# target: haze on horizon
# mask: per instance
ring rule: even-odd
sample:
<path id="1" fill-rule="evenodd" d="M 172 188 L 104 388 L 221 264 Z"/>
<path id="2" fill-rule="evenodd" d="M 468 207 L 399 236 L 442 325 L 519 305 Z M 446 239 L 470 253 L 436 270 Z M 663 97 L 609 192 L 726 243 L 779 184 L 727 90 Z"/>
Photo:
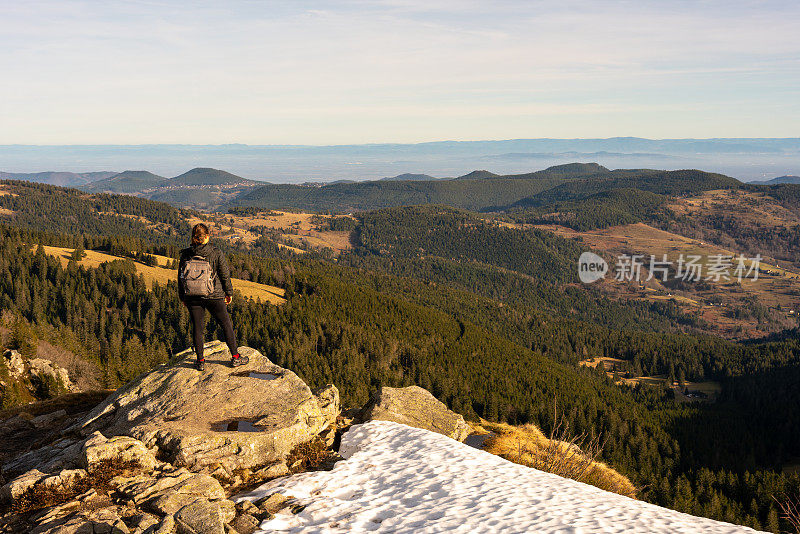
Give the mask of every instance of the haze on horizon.
<path id="1" fill-rule="evenodd" d="M 42 0 L 0 3 L 0 66 L 5 77 L 0 89 L 0 144 L 293 144 L 316 145 L 487 139 L 646 137 L 652 138 L 797 137 L 800 118 L 800 4 L 790 1 L 622 2 L 425 1 L 407 0 L 320 2 L 165 2 L 147 0 L 119 2 Z"/>

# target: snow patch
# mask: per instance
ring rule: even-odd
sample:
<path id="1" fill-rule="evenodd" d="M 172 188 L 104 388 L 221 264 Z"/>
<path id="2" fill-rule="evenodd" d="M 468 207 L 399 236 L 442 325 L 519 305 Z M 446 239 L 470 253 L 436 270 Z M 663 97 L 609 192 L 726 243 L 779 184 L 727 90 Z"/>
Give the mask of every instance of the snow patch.
<path id="1" fill-rule="evenodd" d="M 727 533 L 756 532 L 749 528 L 693 516 L 614 494 L 588 485 L 516 464 L 433 432 L 392 422 L 372 421 L 351 428 L 342 438 L 340 453 L 347 459 L 337 463 L 333 470 L 298 474 L 271 481 L 252 492 L 238 496 L 236 500 L 256 500 L 276 492 L 294 497 L 297 503 L 307 506 L 295 516 L 287 509 L 261 524 L 259 532 L 381 532 L 404 533 L 448 532 L 559 533 Z"/>

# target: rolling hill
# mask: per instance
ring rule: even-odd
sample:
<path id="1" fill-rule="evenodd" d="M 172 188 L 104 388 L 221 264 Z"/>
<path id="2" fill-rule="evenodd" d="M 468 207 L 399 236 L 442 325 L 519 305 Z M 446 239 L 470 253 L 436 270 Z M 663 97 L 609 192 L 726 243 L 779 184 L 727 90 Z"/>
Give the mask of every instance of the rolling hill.
<path id="1" fill-rule="evenodd" d="M 461 176 L 455 179 L 461 180 L 482 179 L 491 178 L 495 178 L 500 176 L 491 172 L 486 170 L 475 170 L 465 175 Z"/>
<path id="2" fill-rule="evenodd" d="M 742 185 L 738 180 L 719 174 L 696 170 L 666 171 L 644 170 L 617 170 L 584 179 L 572 181 L 559 185 L 540 194 L 522 199 L 509 207 L 514 208 L 549 205 L 555 202 L 582 199 L 598 193 L 620 189 L 634 189 L 662 195 L 677 195 L 696 194 L 703 191 L 736 188 Z"/>
<path id="3" fill-rule="evenodd" d="M 505 205 L 522 197 L 538 193 L 562 182 L 555 180 L 523 180 L 482 179 L 478 180 L 396 181 L 376 181 L 329 185 L 322 187 L 308 187 L 286 184 L 280 184 L 258 187 L 237 197 L 229 203 L 227 207 L 256 207 L 268 209 L 279 209 L 292 208 L 310 211 L 331 211 L 339 213 L 418 204 L 446 204 L 456 207 L 478 210 L 491 205 Z"/>
<path id="4" fill-rule="evenodd" d="M 116 174 L 107 178 L 93 182 L 81 188 L 85 191 L 90 192 L 128 193 L 129 194 L 138 193 L 162 184 L 167 178 L 152 173 L 148 171 L 139 171 L 127 170 L 121 173 Z"/>
<path id="5" fill-rule="evenodd" d="M 549 167 L 543 170 L 530 173 L 503 176 L 493 175 L 484 177 L 489 178 L 504 178 L 527 179 L 547 177 L 554 178 L 573 178 L 588 177 L 606 174 L 611 172 L 609 169 L 596 163 L 570 163 Z M 488 171 L 475 171 L 485 173 Z"/>
<path id="6" fill-rule="evenodd" d="M 214 209 L 260 183 L 240 177 L 226 171 L 210 168 L 195 168 L 173 178 L 165 178 L 147 171 L 133 171 L 129 170 L 81 187 L 82 190 L 92 193 L 107 193 L 130 194 L 168 203 L 174 206 L 201 209 Z"/>
<path id="7" fill-rule="evenodd" d="M 393 177 L 386 177 L 381 179 L 380 181 L 424 181 L 437 180 L 438 178 L 425 174 L 404 173 Z"/>
<path id="8" fill-rule="evenodd" d="M 75 187 L 91 183 L 96 181 L 105 179 L 116 174 L 116 172 L 106 171 L 79 173 L 51 171 L 45 172 L 25 173 L 0 172 L 0 179 L 17 180 L 28 181 L 66 187 Z"/>
<path id="9" fill-rule="evenodd" d="M 763 181 L 752 181 L 748 183 L 759 185 L 766 185 L 789 184 L 800 184 L 800 176 L 792 175 L 784 175 L 769 180 Z"/>
<path id="10" fill-rule="evenodd" d="M 742 183 L 730 177 L 701 171 L 665 171 L 642 169 L 618 170 L 611 171 L 595 163 L 576 163 L 556 166 L 531 173 L 499 176 L 485 171 L 476 171 L 454 180 L 416 181 L 376 181 L 329 185 L 314 188 L 285 184 L 275 184 L 258 187 L 235 198 L 227 207 L 255 207 L 269 209 L 293 208 L 314 211 L 328 210 L 342 212 L 425 204 L 442 204 L 475 211 L 524 208 L 557 201 L 574 200 L 605 191 L 625 188 L 641 190 L 664 195 L 690 194 L 705 190 L 738 187 Z"/>
<path id="11" fill-rule="evenodd" d="M 198 186 L 215 185 L 219 186 L 226 185 L 256 184 L 257 182 L 237 176 L 226 171 L 210 168 L 194 168 L 189 171 L 173 178 L 164 183 L 163 185 L 176 186 Z"/>

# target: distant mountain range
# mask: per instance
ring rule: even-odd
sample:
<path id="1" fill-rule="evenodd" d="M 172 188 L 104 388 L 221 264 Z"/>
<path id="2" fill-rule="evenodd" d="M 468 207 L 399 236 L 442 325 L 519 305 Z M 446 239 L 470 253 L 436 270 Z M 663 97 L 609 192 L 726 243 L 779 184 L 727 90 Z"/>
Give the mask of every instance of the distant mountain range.
<path id="1" fill-rule="evenodd" d="M 784 176 L 780 176 L 769 180 L 763 181 L 752 181 L 748 183 L 765 185 L 788 184 L 800 184 L 800 176 L 790 175 L 786 175 Z"/>
<path id="2" fill-rule="evenodd" d="M 469 141 L 447 141 L 410 144 L 388 143 L 378 144 L 317 146 L 305 145 L 85 145 L 61 146 L 0 145 L 0 168 L 34 172 L 43 169 L 68 169 L 77 173 L 102 169 L 145 169 L 162 176 L 175 176 L 200 163 L 205 167 L 223 169 L 237 176 L 276 183 L 329 182 L 336 180 L 374 180 L 410 172 L 439 177 L 457 177 L 476 169 L 488 169 L 499 175 L 515 174 L 530 168 L 543 168 L 578 161 L 592 161 L 609 168 L 653 168 L 671 170 L 697 168 L 720 173 L 744 180 L 762 180 L 761 176 L 800 175 L 800 138 L 658 139 L 627 137 L 588 139 L 524 139 Z"/>
<path id="3" fill-rule="evenodd" d="M 438 178 L 425 174 L 421 174 L 405 173 L 392 177 L 386 177 L 381 179 L 380 181 L 422 181 L 435 180 Z M 338 181 L 338 183 L 344 183 L 344 181 Z"/>
<path id="4" fill-rule="evenodd" d="M 253 185 L 260 183 L 243 178 L 222 170 L 207 168 L 195 168 L 178 176 L 169 179 L 147 171 L 135 171 L 129 170 L 85 185 L 82 189 L 88 192 L 104 192 L 129 194 L 151 192 L 152 189 L 170 189 L 178 187 L 211 186 Z"/>
<path id="5" fill-rule="evenodd" d="M 410 205 L 439 204 L 477 211 L 513 208 L 517 209 L 532 205 L 540 205 L 540 198 L 552 195 L 549 201 L 558 202 L 616 189 L 632 188 L 661 195 L 694 193 L 706 190 L 736 187 L 743 185 L 738 180 L 718 174 L 695 170 L 685 171 L 668 171 L 641 169 L 611 170 L 595 163 L 569 163 L 526 174 L 499 175 L 486 171 L 476 171 L 455 179 L 423 180 L 384 180 L 336 184 L 314 187 L 285 184 L 272 184 L 255 187 L 234 198 L 226 207 L 255 207 L 267 209 L 291 208 L 312 211 L 357 211 Z"/>
<path id="6" fill-rule="evenodd" d="M 585 199 L 596 195 L 606 211 L 628 213 L 630 204 L 640 213 L 669 196 L 693 194 L 708 190 L 741 187 L 743 182 L 721 174 L 696 170 L 610 169 L 597 163 L 567 163 L 524 174 L 498 174 L 485 170 L 476 170 L 455 178 L 436 178 L 428 174 L 407 173 L 372 181 L 309 182 L 304 184 L 278 184 L 249 180 L 223 170 L 204 167 L 192 169 L 173 178 L 166 178 L 145 170 L 111 173 L 42 173 L 23 175 L 28 179 L 59 180 L 96 179 L 78 187 L 88 193 L 116 193 L 129 194 L 168 203 L 174 206 L 213 211 L 242 207 L 266 209 L 298 209 L 312 211 L 349 212 L 412 205 L 439 204 L 476 211 L 518 210 L 542 210 L 556 205 L 589 213 L 591 202 Z M 798 176 L 785 176 L 751 185 L 757 187 L 767 185 L 800 183 Z M 19 174 L 3 173 L 0 177 L 21 179 Z"/>

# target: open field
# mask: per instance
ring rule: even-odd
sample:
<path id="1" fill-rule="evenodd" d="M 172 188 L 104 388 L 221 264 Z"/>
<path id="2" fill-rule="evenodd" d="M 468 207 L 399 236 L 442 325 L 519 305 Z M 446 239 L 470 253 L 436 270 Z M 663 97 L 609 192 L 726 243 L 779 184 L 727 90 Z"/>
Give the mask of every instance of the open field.
<path id="1" fill-rule="evenodd" d="M 579 364 L 580 365 L 592 368 L 596 368 L 598 365 L 602 364 L 607 371 L 613 371 L 615 367 L 622 366 L 625 362 L 625 360 L 615 358 L 605 357 L 598 357 L 581 361 Z"/>
<path id="2" fill-rule="evenodd" d="M 605 254 L 610 271 L 605 280 L 596 285 L 618 298 L 629 298 L 653 301 L 673 301 L 685 311 L 695 314 L 720 335 L 740 339 L 760 336 L 797 325 L 797 314 L 800 309 L 800 273 L 776 265 L 773 261 L 762 260 L 757 279 L 745 278 L 740 282 L 734 278 L 730 280 L 708 281 L 702 284 L 690 282 L 680 288 L 668 286 L 675 273 L 671 272 L 666 284 L 655 278 L 646 282 L 648 271 L 642 268 L 642 283 L 614 280 L 615 261 L 618 255 L 643 254 L 642 261 L 647 265 L 651 254 L 659 261 L 665 254 L 675 267 L 678 257 L 700 256 L 704 274 L 710 257 L 716 255 L 737 256 L 737 252 L 701 241 L 658 229 L 643 223 L 637 223 L 583 232 L 556 225 L 536 225 L 536 227 L 569 238 L 577 239 L 595 250 Z M 757 320 L 752 312 L 753 307 L 765 310 L 769 320 Z M 745 260 L 745 267 L 750 268 L 750 262 Z"/>
<path id="3" fill-rule="evenodd" d="M 620 371 L 616 383 L 632 386 L 639 384 L 658 387 L 664 387 L 667 383 L 668 377 L 660 376 L 624 377 L 626 360 L 607 357 L 598 357 L 581 361 L 578 365 L 595 368 L 602 363 L 609 378 L 614 378 L 614 371 Z M 718 382 L 712 381 L 693 382 L 685 381 L 683 387 L 676 383 L 671 386 L 675 394 L 675 399 L 680 402 L 715 401 L 721 391 L 721 386 Z M 684 388 L 689 389 L 689 395 L 684 394 Z"/>
<path id="4" fill-rule="evenodd" d="M 194 217 L 186 220 L 191 225 L 201 222 L 211 223 L 214 227 L 215 237 L 232 241 L 241 241 L 247 243 L 251 243 L 260 237 L 262 229 L 266 229 L 276 232 L 282 242 L 278 242 L 279 246 L 300 254 L 306 251 L 298 246 L 321 249 L 326 248 L 332 249 L 336 253 L 349 249 L 349 232 L 339 231 L 321 230 L 318 225 L 313 222 L 312 217 L 328 218 L 327 216 L 304 213 L 266 211 L 254 216 L 246 216 L 226 214 L 211 214 L 200 218 Z"/>
<path id="5" fill-rule="evenodd" d="M 699 213 L 705 215 L 722 212 L 728 214 L 735 213 L 738 219 L 753 225 L 780 226 L 800 224 L 800 216 L 780 205 L 764 193 L 751 192 L 729 189 L 731 190 L 715 190 L 707 191 L 695 197 L 681 199 L 666 206 L 679 215 L 694 215 Z"/>
<path id="6" fill-rule="evenodd" d="M 240 291 L 243 297 L 279 305 L 285 302 L 283 289 L 276 287 L 238 279 L 233 279 L 234 289 Z M 162 256 L 155 256 L 158 262 L 158 267 L 147 266 L 139 262 L 134 262 L 138 272 L 142 274 L 148 288 L 152 288 L 153 281 L 163 285 L 169 281 L 177 279 L 177 271 L 164 267 L 173 259 Z M 121 259 L 121 258 L 97 251 L 87 250 L 86 256 L 78 263 L 86 267 L 95 268 L 103 263 Z M 59 258 L 65 267 L 75 249 L 44 246 L 46 254 Z"/>

